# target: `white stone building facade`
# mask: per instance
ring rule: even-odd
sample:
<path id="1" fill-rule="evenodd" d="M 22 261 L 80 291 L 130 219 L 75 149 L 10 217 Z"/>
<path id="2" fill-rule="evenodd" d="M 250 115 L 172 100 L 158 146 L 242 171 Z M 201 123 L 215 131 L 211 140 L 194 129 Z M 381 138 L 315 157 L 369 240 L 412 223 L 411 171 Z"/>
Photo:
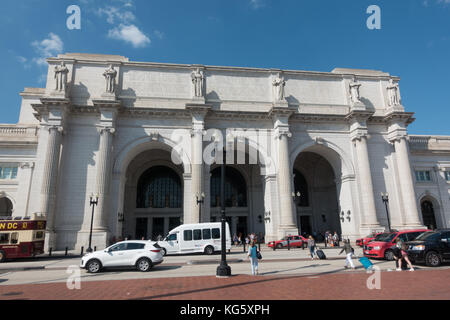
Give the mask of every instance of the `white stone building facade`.
<path id="1" fill-rule="evenodd" d="M 66 54 L 50 59 L 46 88 L 26 88 L 23 93 L 19 123 L 0 125 L 0 216 L 28 216 L 36 212 L 48 215 L 46 247 L 78 249 L 87 246 L 91 223 L 90 194 L 98 195 L 99 200 L 94 212 L 93 227 L 93 245 L 100 248 L 121 237 L 154 238 L 181 223 L 205 221 L 220 221 L 219 165 L 221 142 L 227 146 L 226 214 L 233 233 L 262 233 L 267 242 L 290 234 L 335 231 L 353 240 L 374 230 L 384 230 L 388 227 L 387 211 L 379 193 L 389 192 L 388 206 L 391 228 L 402 229 L 426 226 L 441 228 L 450 227 L 450 136 L 408 136 L 407 127 L 414 119 L 401 103 L 397 77 L 380 71 L 348 69 L 336 69 L 331 72 L 319 72 L 134 62 L 122 56 L 82 54 Z"/>

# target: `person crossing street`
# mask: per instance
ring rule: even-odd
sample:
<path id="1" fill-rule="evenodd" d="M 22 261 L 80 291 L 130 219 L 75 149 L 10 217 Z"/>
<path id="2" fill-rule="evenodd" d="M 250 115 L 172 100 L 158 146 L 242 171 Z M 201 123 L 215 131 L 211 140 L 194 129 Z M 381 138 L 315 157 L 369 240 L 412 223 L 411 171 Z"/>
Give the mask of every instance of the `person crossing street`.
<path id="1" fill-rule="evenodd" d="M 347 269 L 350 264 L 351 269 L 354 270 L 355 268 L 355 266 L 352 260 L 352 257 L 354 250 L 351 245 L 350 242 L 350 240 L 344 240 L 344 246 L 340 252 L 339 254 L 340 254 L 345 251 L 346 253 L 346 263 L 345 268 Z"/>

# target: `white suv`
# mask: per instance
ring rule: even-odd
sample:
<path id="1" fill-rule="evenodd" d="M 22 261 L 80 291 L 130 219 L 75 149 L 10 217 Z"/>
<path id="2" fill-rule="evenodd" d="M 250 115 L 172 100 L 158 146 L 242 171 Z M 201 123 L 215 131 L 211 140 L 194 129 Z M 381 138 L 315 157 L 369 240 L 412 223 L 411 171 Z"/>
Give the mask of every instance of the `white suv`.
<path id="1" fill-rule="evenodd" d="M 156 244 L 149 241 L 139 241 L 126 241 L 117 243 L 109 247 L 104 250 L 98 251 L 84 255 L 81 260 L 80 267 L 85 269 L 91 273 L 98 273 L 102 268 L 119 267 L 134 267 L 143 272 L 148 272 L 153 266 L 163 262 L 163 256 L 160 247 Z"/>

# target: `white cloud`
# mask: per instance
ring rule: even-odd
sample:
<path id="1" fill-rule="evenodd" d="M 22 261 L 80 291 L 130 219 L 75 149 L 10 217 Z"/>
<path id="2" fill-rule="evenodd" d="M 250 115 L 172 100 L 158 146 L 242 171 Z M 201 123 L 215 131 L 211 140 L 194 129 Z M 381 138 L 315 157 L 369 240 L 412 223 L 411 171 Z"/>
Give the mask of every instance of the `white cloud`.
<path id="1" fill-rule="evenodd" d="M 39 56 L 34 58 L 33 57 L 33 61 L 39 65 L 46 65 L 46 58 L 55 56 L 63 51 L 64 46 L 63 42 L 58 35 L 54 34 L 55 33 L 50 33 L 47 38 L 41 41 L 35 41 L 31 43 L 35 50 Z"/>
<path id="2" fill-rule="evenodd" d="M 121 24 L 117 27 L 109 30 L 108 37 L 113 39 L 120 40 L 131 43 L 134 48 L 144 47 L 151 43 L 151 41 L 139 28 L 134 25 L 127 25 Z"/>
<path id="3" fill-rule="evenodd" d="M 250 4 L 253 9 L 258 9 L 264 6 L 265 4 L 264 5 L 264 0 L 250 0 Z"/>
<path id="4" fill-rule="evenodd" d="M 121 23 L 125 23 L 127 24 L 136 20 L 136 18 L 134 14 L 130 11 L 124 11 L 119 8 L 108 6 L 110 7 L 100 8 L 95 12 L 97 15 L 101 17 L 106 16 L 106 20 L 109 24 L 113 24 L 117 22 Z"/>

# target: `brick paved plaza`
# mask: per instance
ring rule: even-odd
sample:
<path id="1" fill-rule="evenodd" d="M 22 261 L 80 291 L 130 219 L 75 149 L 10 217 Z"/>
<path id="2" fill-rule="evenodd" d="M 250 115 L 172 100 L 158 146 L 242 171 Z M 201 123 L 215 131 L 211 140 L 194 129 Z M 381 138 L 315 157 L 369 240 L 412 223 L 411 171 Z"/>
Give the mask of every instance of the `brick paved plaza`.
<path id="1" fill-rule="evenodd" d="M 381 290 L 369 290 L 366 286 L 366 281 L 370 275 L 362 271 L 344 273 L 315 275 L 311 274 L 279 276 L 257 276 L 239 275 L 226 279 L 219 279 L 213 276 L 195 277 L 100 281 L 82 282 L 80 290 L 68 290 L 65 282 L 58 283 L 23 285 L 8 285 L 0 286 L 0 299 L 14 300 L 19 299 L 48 300 L 104 300 L 117 299 L 121 300 L 136 299 L 161 300 L 307 300 L 311 299 L 340 300 L 352 299 L 359 300 L 375 299 L 386 300 L 446 300 L 450 299 L 450 269 L 440 270 L 421 270 L 414 272 L 381 272 Z"/>

